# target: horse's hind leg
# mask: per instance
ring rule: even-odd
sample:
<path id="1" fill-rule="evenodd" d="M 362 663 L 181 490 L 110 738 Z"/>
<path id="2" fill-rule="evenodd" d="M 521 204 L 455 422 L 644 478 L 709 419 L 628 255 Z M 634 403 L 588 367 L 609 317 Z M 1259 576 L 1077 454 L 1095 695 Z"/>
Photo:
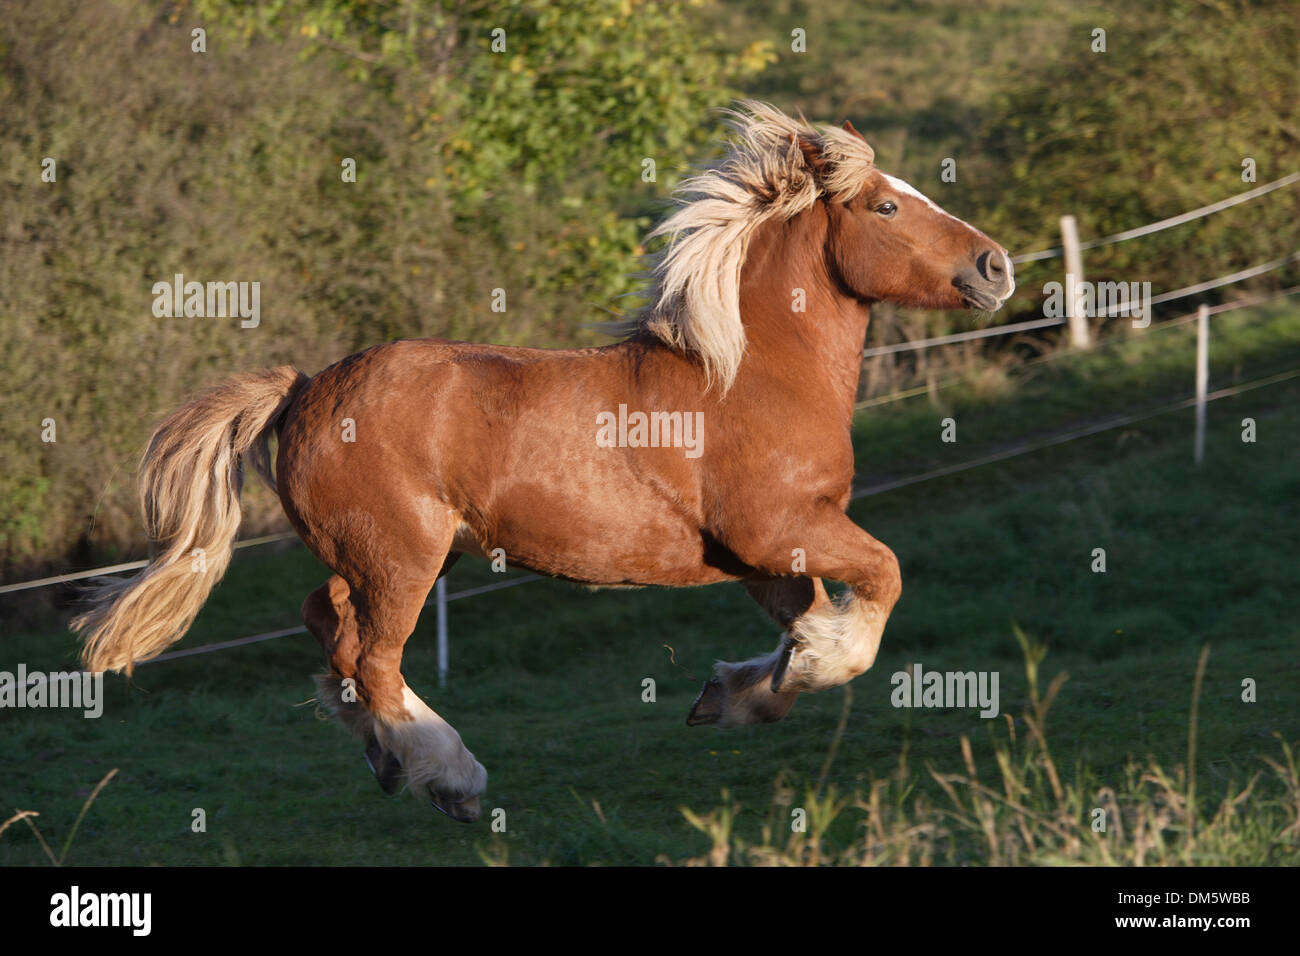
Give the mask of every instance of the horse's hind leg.
<path id="1" fill-rule="evenodd" d="M 413 630 L 433 579 L 400 584 L 390 581 L 367 591 L 364 600 L 358 602 L 358 631 L 361 649 L 357 662 L 358 683 L 371 716 L 376 740 L 400 765 L 402 778 L 415 792 L 427 793 L 436 808 L 461 822 L 473 822 L 480 814 L 479 796 L 486 788 L 487 772 L 464 745 L 459 734 L 406 684 L 400 669 L 404 644 Z"/>
<path id="2" fill-rule="evenodd" d="M 456 819 L 469 822 L 479 817 L 479 796 L 486 787 L 486 771 L 461 742 L 459 734 L 406 685 L 400 670 L 403 648 L 415 625 L 432 584 L 460 555 L 445 552 L 452 539 L 451 529 L 418 541 L 420 553 L 399 546 L 401 539 L 390 535 L 378 546 L 378 529 L 370 525 L 367 546 L 332 549 L 330 555 L 340 572 L 307 599 L 303 618 L 326 650 L 333 672 L 318 679 L 321 703 L 365 743 L 367 760 L 383 788 L 391 793 L 405 783 L 418 793 L 427 793 L 436 807 Z M 438 575 L 419 569 L 440 566 Z"/>
<path id="3" fill-rule="evenodd" d="M 401 786 L 401 766 L 396 757 L 381 746 L 374 730 L 374 719 L 357 696 L 356 671 L 360 645 L 350 588 L 340 576 L 334 574 L 325 585 L 313 592 L 304 602 L 302 614 L 306 627 L 319 640 L 331 666 L 331 673 L 316 676 L 318 698 L 326 709 L 365 743 L 364 756 L 385 793 L 394 794 Z"/>

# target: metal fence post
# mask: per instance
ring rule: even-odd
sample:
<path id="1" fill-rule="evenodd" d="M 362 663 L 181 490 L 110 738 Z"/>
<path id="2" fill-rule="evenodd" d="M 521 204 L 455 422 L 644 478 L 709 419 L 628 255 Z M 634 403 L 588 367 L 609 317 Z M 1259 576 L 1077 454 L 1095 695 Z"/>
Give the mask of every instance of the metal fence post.
<path id="1" fill-rule="evenodd" d="M 1196 403 L 1196 422 L 1194 460 L 1198 465 L 1203 461 L 1204 453 L 1206 418 L 1206 404 L 1208 384 L 1208 346 L 1209 306 L 1203 304 L 1198 307 L 1197 318 L 1197 341 L 1195 399 Z"/>
<path id="2" fill-rule="evenodd" d="M 446 577 L 440 577 L 435 585 L 437 632 L 438 678 L 440 687 L 445 686 L 448 672 L 448 644 L 447 602 Z"/>

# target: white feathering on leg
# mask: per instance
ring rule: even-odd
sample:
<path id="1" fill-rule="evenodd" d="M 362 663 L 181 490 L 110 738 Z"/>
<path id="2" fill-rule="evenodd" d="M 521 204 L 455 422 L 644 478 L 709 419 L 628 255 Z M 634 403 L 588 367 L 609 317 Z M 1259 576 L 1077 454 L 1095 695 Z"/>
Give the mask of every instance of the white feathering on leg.
<path id="1" fill-rule="evenodd" d="M 800 644 L 790 665 L 789 688 L 807 692 L 823 690 L 843 684 L 869 669 L 875 661 L 888 613 L 881 605 L 861 599 L 849 591 L 829 609 L 805 614 L 796 620 L 791 628 L 791 633 Z"/>
<path id="2" fill-rule="evenodd" d="M 403 777 L 413 791 L 421 794 L 426 786 L 458 802 L 485 792 L 487 781 L 486 770 L 464 746 L 458 732 L 432 709 L 408 686 L 403 687 L 403 703 L 410 720 L 390 723 L 376 718 L 374 725 L 376 736 L 382 746 L 396 756 L 403 768 Z"/>

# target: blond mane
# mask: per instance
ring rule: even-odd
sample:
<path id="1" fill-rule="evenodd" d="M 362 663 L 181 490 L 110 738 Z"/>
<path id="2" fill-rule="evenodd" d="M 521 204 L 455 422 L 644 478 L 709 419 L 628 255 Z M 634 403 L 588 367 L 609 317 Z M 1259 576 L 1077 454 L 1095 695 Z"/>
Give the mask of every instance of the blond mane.
<path id="1" fill-rule="evenodd" d="M 811 207 L 822 194 L 843 201 L 857 195 L 874 163 L 874 150 L 856 133 L 828 125 L 817 128 L 787 116 L 770 104 L 746 100 L 726 112 L 733 134 L 728 152 L 719 165 L 684 181 L 676 191 L 686 204 L 649 235 L 670 237 L 655 270 L 649 305 L 634 323 L 635 330 L 652 334 L 670 346 L 698 354 L 710 381 L 720 381 L 724 394 L 733 383 L 745 351 L 746 337 L 739 307 L 740 276 L 754 229 L 768 220 L 790 218 Z M 827 166 L 815 177 L 797 141 L 801 138 L 816 144 Z"/>

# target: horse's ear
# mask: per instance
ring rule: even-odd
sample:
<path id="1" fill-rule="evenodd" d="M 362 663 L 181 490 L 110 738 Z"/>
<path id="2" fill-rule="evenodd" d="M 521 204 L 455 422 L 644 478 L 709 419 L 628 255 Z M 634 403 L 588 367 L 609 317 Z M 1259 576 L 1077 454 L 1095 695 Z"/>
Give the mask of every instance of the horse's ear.
<path id="1" fill-rule="evenodd" d="M 865 138 L 852 124 L 847 118 L 843 125 L 843 129 L 866 142 Z"/>
<path id="2" fill-rule="evenodd" d="M 806 163 L 818 178 L 822 177 L 829 165 L 823 152 L 821 144 L 815 139 L 801 135 L 796 136 L 797 144 L 803 155 Z"/>

